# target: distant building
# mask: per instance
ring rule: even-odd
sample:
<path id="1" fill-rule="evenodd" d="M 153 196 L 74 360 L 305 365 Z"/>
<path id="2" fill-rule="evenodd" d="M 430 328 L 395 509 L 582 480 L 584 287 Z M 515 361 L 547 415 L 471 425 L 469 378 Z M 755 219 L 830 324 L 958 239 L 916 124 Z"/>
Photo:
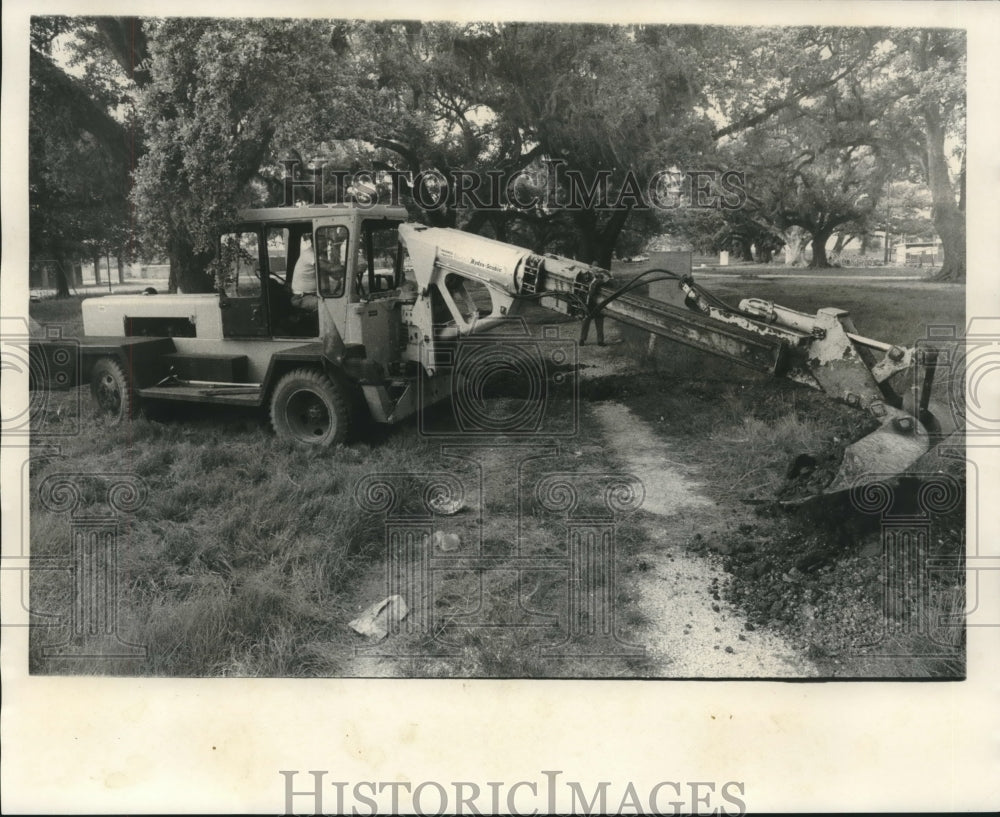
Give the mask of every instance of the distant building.
<path id="1" fill-rule="evenodd" d="M 943 259 L 943 251 L 941 239 L 933 240 L 899 242 L 892 247 L 892 262 L 898 265 L 923 266 L 930 266 L 942 263 Z"/>

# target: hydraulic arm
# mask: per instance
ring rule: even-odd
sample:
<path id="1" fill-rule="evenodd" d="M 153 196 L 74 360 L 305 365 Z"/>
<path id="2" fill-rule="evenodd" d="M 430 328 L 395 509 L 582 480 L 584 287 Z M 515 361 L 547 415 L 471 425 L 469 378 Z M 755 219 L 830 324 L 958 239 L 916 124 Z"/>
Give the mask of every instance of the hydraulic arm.
<path id="1" fill-rule="evenodd" d="M 929 447 L 933 421 L 927 410 L 934 363 L 930 361 L 918 404 L 910 413 L 887 382 L 892 375 L 914 365 L 914 351 L 860 336 L 846 311 L 827 307 L 811 315 L 757 299 L 746 299 L 735 309 L 710 294 L 688 276 L 680 276 L 668 270 L 650 270 L 626 283 L 616 282 L 608 271 L 558 256 L 535 254 L 528 250 L 456 230 L 404 225 L 399 229 L 411 258 L 421 300 L 441 299 L 455 316 L 455 332 L 473 332 L 516 312 L 519 304 L 529 301 L 582 320 L 581 343 L 587 340 L 591 324 L 596 328 L 598 343 L 603 342 L 603 319 L 607 317 L 771 375 L 786 377 L 844 402 L 878 421 L 878 428 L 846 449 L 840 470 L 826 490 L 830 492 L 852 487 L 875 475 L 896 474 L 908 469 Z M 492 309 L 471 313 L 459 304 L 459 278 L 483 283 L 492 294 Z M 674 278 L 683 292 L 687 309 L 637 294 L 644 283 Z M 435 336 L 428 325 L 426 337 Z"/>

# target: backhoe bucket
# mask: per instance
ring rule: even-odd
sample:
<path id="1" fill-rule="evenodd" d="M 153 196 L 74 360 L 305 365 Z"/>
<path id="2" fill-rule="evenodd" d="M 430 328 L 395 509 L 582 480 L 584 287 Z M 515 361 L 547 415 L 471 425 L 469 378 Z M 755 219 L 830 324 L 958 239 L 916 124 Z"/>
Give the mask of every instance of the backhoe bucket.
<path id="1" fill-rule="evenodd" d="M 788 474 L 789 482 L 782 491 L 788 502 L 799 503 L 812 497 L 835 494 L 876 482 L 890 480 L 907 472 L 943 437 L 941 423 L 930 409 L 931 395 L 938 358 L 937 349 L 923 348 L 918 359 L 913 349 L 901 349 L 853 334 L 853 325 L 847 316 L 832 310 L 820 310 L 818 315 L 837 319 L 835 323 L 828 321 L 825 328 L 827 341 L 836 337 L 838 328 L 843 330 L 853 346 L 838 345 L 844 352 L 827 355 L 827 360 L 809 359 L 812 372 L 828 394 L 836 394 L 838 390 L 854 395 L 856 405 L 859 396 L 874 392 L 864 381 L 878 382 L 885 397 L 894 393 L 887 383 L 889 377 L 909 369 L 919 361 L 923 373 L 922 382 L 896 402 L 872 402 L 868 407 L 868 418 L 878 418 L 879 427 L 821 463 L 806 454 L 799 458 L 809 463 L 804 469 L 793 465 Z M 884 349 L 885 355 L 881 361 L 873 362 L 871 348 Z"/>
<path id="2" fill-rule="evenodd" d="M 896 420 L 890 421 L 846 448 L 840 468 L 830 485 L 824 490 L 825 494 L 834 493 L 902 474 L 907 471 L 929 450 L 931 443 L 927 435 L 915 431 L 916 421 L 907 415 L 902 419 L 910 423 L 910 431 L 903 431 L 896 427 Z"/>
<path id="3" fill-rule="evenodd" d="M 932 438 L 920 427 L 913 415 L 898 409 L 888 408 L 886 416 L 878 428 L 845 448 L 840 463 L 831 462 L 824 464 L 807 455 L 800 457 L 789 471 L 789 481 L 782 492 L 781 502 L 785 504 L 800 504 L 818 496 L 834 494 L 871 483 L 891 479 L 908 471 L 932 447 Z"/>

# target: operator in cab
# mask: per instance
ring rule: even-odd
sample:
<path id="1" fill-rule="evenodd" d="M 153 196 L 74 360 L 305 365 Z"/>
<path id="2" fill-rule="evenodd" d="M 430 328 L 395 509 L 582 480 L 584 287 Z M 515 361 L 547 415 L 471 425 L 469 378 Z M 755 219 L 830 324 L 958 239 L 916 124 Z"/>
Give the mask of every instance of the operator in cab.
<path id="1" fill-rule="evenodd" d="M 304 234 L 300 241 L 300 253 L 294 267 L 291 282 L 292 295 L 290 304 L 300 309 L 314 311 L 318 308 L 316 263 L 311 234 Z"/>
<path id="2" fill-rule="evenodd" d="M 345 229 L 341 227 L 331 228 L 327 227 L 319 230 L 317 236 L 317 256 L 320 291 L 325 297 L 339 297 L 343 295 L 346 281 L 346 248 L 347 234 Z"/>

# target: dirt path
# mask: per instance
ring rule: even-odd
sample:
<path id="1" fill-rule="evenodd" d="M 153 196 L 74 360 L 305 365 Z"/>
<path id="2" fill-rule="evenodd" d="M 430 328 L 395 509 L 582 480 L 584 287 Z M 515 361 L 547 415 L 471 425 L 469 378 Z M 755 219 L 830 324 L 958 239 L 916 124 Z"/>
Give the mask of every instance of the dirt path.
<path id="1" fill-rule="evenodd" d="M 604 436 L 606 451 L 626 470 L 636 475 L 644 484 L 646 495 L 643 508 L 647 515 L 644 526 L 651 541 L 648 550 L 634 555 L 638 563 L 649 567 L 629 574 L 638 581 L 639 606 L 649 623 L 633 640 L 644 645 L 656 664 L 652 676 L 701 678 L 800 677 L 817 675 L 816 668 L 773 633 L 747 629 L 746 618 L 720 597 L 725 575 L 717 557 L 688 553 L 682 543 L 697 530 L 707 530 L 719 509 L 699 491 L 699 485 L 671 455 L 670 448 L 624 405 L 606 401 L 592 406 L 595 423 Z"/>
<path id="2" fill-rule="evenodd" d="M 726 575 L 718 556 L 690 553 L 684 546 L 696 533 L 705 533 L 719 527 L 723 510 L 705 494 L 691 467 L 678 462 L 678 456 L 649 426 L 623 405 L 610 402 L 584 403 L 581 421 L 594 442 L 600 442 L 614 468 L 636 475 L 646 488 L 641 521 L 650 542 L 645 550 L 628 557 L 646 568 L 629 572 L 629 581 L 637 582 L 637 606 L 648 622 L 642 631 L 630 633 L 628 641 L 644 645 L 651 660 L 650 677 L 675 678 L 788 678 L 817 676 L 817 669 L 777 635 L 761 629 L 748 630 L 745 617 L 721 597 Z M 639 370 L 634 359 L 623 357 L 616 325 L 608 324 L 608 346 L 588 345 L 580 349 L 581 377 L 587 379 Z M 355 654 L 338 673 L 347 676 L 387 677 L 426 672 L 426 666 L 408 667 L 396 660 Z M 494 482 L 508 478 L 509 472 L 499 451 L 482 452 L 487 496 L 500 496 L 502 492 Z M 359 605 L 384 595 L 384 569 L 378 565 L 358 589 Z M 575 336 L 577 326 L 559 327 Z"/>

